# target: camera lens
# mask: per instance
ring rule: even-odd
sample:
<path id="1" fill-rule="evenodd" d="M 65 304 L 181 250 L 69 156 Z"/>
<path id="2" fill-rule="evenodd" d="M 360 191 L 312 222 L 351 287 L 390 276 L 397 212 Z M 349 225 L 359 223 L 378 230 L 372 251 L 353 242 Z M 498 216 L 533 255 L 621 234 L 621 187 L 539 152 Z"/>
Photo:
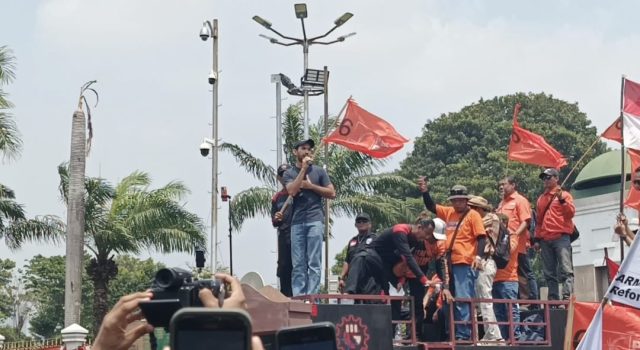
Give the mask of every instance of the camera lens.
<path id="1" fill-rule="evenodd" d="M 157 271 L 155 278 L 155 282 L 157 286 L 164 289 L 179 288 L 185 281 L 185 279 L 189 279 L 191 276 L 189 272 L 178 268 L 174 268 L 170 269 L 168 268 L 164 268 Z"/>

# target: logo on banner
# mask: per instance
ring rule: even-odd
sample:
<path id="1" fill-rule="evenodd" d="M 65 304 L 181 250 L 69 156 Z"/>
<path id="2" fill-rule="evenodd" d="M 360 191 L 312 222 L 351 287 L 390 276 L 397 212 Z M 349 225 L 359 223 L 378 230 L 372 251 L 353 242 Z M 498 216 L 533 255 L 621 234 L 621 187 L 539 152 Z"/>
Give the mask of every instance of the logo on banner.
<path id="1" fill-rule="evenodd" d="M 336 326 L 338 345 L 338 350 L 367 350 L 370 337 L 367 325 L 363 323 L 362 318 L 352 315 L 348 315 L 341 318 L 340 322 Z"/>

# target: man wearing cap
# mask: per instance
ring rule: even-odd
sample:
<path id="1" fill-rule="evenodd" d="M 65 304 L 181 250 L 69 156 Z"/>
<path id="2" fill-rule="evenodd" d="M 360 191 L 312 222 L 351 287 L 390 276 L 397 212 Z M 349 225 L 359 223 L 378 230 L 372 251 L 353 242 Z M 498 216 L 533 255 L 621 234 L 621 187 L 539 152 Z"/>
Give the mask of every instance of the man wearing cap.
<path id="1" fill-rule="evenodd" d="M 548 168 L 542 172 L 539 176 L 544 183 L 544 191 L 537 201 L 536 209 L 538 221 L 535 230 L 535 250 L 541 250 L 543 266 L 543 273 L 548 285 L 548 300 L 556 300 L 560 299 L 558 282 L 562 282 L 562 300 L 568 300 L 573 291 L 573 285 L 574 279 L 570 235 L 573 231 L 574 225 L 572 220 L 575 214 L 575 208 L 571 194 L 562 190 L 558 184 L 559 178 L 559 173 L 556 169 Z"/>
<path id="2" fill-rule="evenodd" d="M 480 196 L 471 196 L 468 202 L 469 207 L 479 213 L 482 218 L 486 234 L 489 239 L 489 244 L 486 244 L 483 255 L 482 267 L 479 271 L 475 286 L 476 297 L 482 299 L 491 299 L 495 297 L 492 294 L 494 280 L 497 270 L 495 262 L 492 256 L 494 252 L 494 246 L 498 239 L 500 228 L 500 220 L 497 215 L 491 212 L 492 208 L 486 199 Z M 500 341 L 504 339 L 497 324 L 483 324 L 484 331 L 484 335 L 481 341 Z M 494 312 L 494 305 L 490 302 L 480 303 L 480 309 L 483 322 L 495 322 L 497 316 Z"/>
<path id="3" fill-rule="evenodd" d="M 481 267 L 482 256 L 484 252 L 486 235 L 482 219 L 478 213 L 469 209 L 468 204 L 469 196 L 466 186 L 456 185 L 451 188 L 448 199 L 453 206 L 443 206 L 435 203 L 429 194 L 427 181 L 425 177 L 421 177 L 418 181 L 419 188 L 422 193 L 425 207 L 446 222 L 447 248 L 448 263 L 451 267 L 450 274 L 452 281 L 454 297 L 465 298 L 475 298 L 475 290 L 476 270 Z M 470 305 L 466 303 L 455 303 L 454 317 L 455 321 L 470 321 L 471 315 Z M 456 325 L 455 330 L 455 338 L 461 340 L 469 340 L 471 336 L 471 325 Z"/>
<path id="4" fill-rule="evenodd" d="M 292 275 L 292 290 L 294 296 L 319 293 L 320 283 L 322 257 L 322 247 L 324 228 L 324 212 L 322 202 L 322 198 L 335 199 L 335 191 L 327 173 L 323 168 L 312 164 L 313 160 L 312 153 L 315 144 L 312 139 L 296 142 L 293 149 L 293 153 L 296 158 L 296 165 L 287 170 L 283 176 L 288 193 L 293 197 L 293 214 L 291 226 L 291 246 L 293 270 Z"/>
<path id="5" fill-rule="evenodd" d="M 371 231 L 372 227 L 370 216 L 366 213 L 361 213 L 356 216 L 355 222 L 355 226 L 358 231 L 358 234 L 350 239 L 347 247 L 347 251 L 339 281 L 339 290 L 342 292 L 344 288 L 349 271 L 349 264 L 356 253 L 357 253 L 365 249 L 377 236 Z"/>
<path id="6" fill-rule="evenodd" d="M 277 277 L 279 277 L 281 293 L 288 297 L 292 297 L 291 278 L 292 269 L 291 250 L 291 242 L 290 238 L 292 213 L 289 195 L 283 180 L 283 175 L 289 168 L 289 164 L 281 164 L 277 170 L 277 181 L 282 185 L 282 189 L 272 197 L 271 214 L 273 227 L 277 227 L 278 239 L 278 250 L 277 273 Z"/>
<path id="7" fill-rule="evenodd" d="M 527 299 L 534 300 L 538 300 L 539 298 L 537 282 L 533 271 L 531 262 L 527 253 L 530 248 L 530 239 L 529 228 L 532 216 L 531 213 L 531 207 L 529 201 L 517 191 L 517 184 L 514 176 L 507 176 L 499 182 L 498 186 L 502 199 L 498 206 L 496 213 L 505 214 L 508 218 L 508 228 L 511 233 L 515 233 L 519 238 L 518 245 L 517 268 L 517 276 L 515 276 L 515 281 L 519 281 L 518 276 L 526 277 L 529 294 Z M 509 276 L 503 275 L 507 271 L 498 273 L 497 280 L 504 281 L 508 280 L 513 281 L 514 276 Z M 533 309 L 537 308 L 537 304 L 530 304 L 529 308 Z"/>

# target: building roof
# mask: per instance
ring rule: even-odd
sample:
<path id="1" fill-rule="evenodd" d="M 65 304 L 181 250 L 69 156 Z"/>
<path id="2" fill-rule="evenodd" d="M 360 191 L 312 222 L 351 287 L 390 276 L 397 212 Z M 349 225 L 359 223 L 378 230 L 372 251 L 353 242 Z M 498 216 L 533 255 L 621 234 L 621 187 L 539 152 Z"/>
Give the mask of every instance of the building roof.
<path id="1" fill-rule="evenodd" d="M 577 176 L 573 184 L 573 189 L 572 193 L 577 198 L 585 197 L 612 192 L 619 191 L 621 158 L 619 149 L 603 153 L 588 163 Z M 630 172 L 631 166 L 629 156 L 626 155 L 625 168 L 627 175 L 627 179 L 630 179 Z"/>

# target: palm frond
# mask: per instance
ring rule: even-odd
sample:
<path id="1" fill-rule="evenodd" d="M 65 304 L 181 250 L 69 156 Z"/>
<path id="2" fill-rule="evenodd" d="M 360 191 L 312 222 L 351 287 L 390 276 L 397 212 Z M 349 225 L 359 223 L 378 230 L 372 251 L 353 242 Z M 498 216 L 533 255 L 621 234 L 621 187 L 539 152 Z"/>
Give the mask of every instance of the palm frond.
<path id="1" fill-rule="evenodd" d="M 283 136 L 284 148 L 289 164 L 295 164 L 296 160 L 291 152 L 294 144 L 302 139 L 304 135 L 303 124 L 303 106 L 301 101 L 297 103 L 289 106 L 286 111 L 283 120 Z"/>
<path id="2" fill-rule="evenodd" d="M 12 116 L 8 113 L 3 111 L 2 108 L 7 108 L 11 105 L 2 106 L 2 102 L 3 100 L 1 90 L 0 92 L 0 153 L 2 153 L 4 159 L 8 160 L 17 158 L 20 154 L 22 147 L 22 141 L 16 124 Z"/>
<path id="3" fill-rule="evenodd" d="M 359 195 L 343 196 L 331 202 L 331 211 L 334 216 L 354 216 L 361 212 L 365 212 L 372 216 L 373 225 L 387 227 L 397 223 L 403 222 L 406 216 L 405 202 L 385 195 L 373 194 L 372 195 L 358 194 Z"/>
<path id="4" fill-rule="evenodd" d="M 7 84 L 15 79 L 16 60 L 12 50 L 8 46 L 4 45 L 0 47 L 0 84 Z"/>
<path id="5" fill-rule="evenodd" d="M 401 176 L 390 173 L 371 175 L 363 176 L 359 176 L 344 184 L 344 186 L 340 189 L 344 192 L 354 193 L 375 192 L 390 193 L 390 190 L 395 190 L 399 193 L 415 188 L 415 183 Z"/>
<path id="6" fill-rule="evenodd" d="M 64 223 L 58 218 L 54 216 L 43 216 L 27 220 L 17 220 L 10 222 L 10 224 L 3 227 L 0 236 L 4 235 L 6 245 L 13 250 L 17 249 L 25 242 L 45 242 L 58 243 L 64 236 Z"/>
<path id="7" fill-rule="evenodd" d="M 116 196 L 123 195 L 130 192 L 141 191 L 145 189 L 151 183 L 151 179 L 148 173 L 138 171 L 134 171 L 123 179 L 116 185 L 115 190 Z"/>
<path id="8" fill-rule="evenodd" d="M 231 203 L 232 209 L 232 217 L 231 215 L 232 226 L 236 231 L 240 230 L 245 220 L 261 215 L 269 216 L 271 208 L 271 198 L 275 192 L 274 189 L 265 187 L 253 187 L 239 193 L 233 198 Z"/>
<path id="9" fill-rule="evenodd" d="M 25 213 L 24 206 L 18 203 L 14 199 L 4 198 L 0 197 L 0 222 L 5 218 L 12 220 L 20 220 L 25 219 Z"/>
<path id="10" fill-rule="evenodd" d="M 15 199 L 15 193 L 13 190 L 6 186 L 2 184 L 0 184 L 0 198 L 13 199 Z"/>
<path id="11" fill-rule="evenodd" d="M 245 170 L 247 170 L 250 174 L 269 186 L 276 186 L 276 173 L 275 169 L 239 146 L 234 144 L 226 143 L 222 143 L 219 147 L 221 150 L 229 152 Z"/>

